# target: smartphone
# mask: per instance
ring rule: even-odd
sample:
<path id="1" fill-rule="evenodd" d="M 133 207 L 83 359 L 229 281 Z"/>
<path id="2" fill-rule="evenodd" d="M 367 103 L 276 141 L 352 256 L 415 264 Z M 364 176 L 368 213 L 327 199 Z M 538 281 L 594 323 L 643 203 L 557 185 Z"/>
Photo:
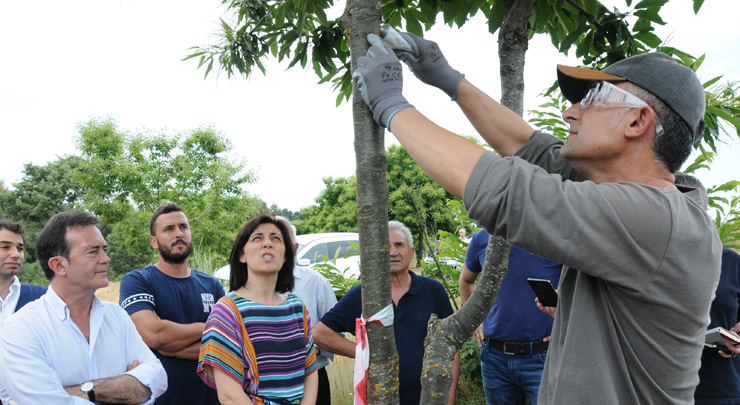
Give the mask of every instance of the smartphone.
<path id="1" fill-rule="evenodd" d="M 557 292 L 554 288 L 549 280 L 544 279 L 528 278 L 527 281 L 542 305 L 549 307 L 556 307 L 557 305 L 558 296 Z"/>
<path id="2" fill-rule="evenodd" d="M 705 346 L 717 349 L 729 354 L 732 354 L 723 343 L 727 342 L 735 346 L 740 345 L 740 337 L 737 335 L 721 327 L 716 327 L 718 328 L 711 329 L 706 332 L 705 342 Z"/>

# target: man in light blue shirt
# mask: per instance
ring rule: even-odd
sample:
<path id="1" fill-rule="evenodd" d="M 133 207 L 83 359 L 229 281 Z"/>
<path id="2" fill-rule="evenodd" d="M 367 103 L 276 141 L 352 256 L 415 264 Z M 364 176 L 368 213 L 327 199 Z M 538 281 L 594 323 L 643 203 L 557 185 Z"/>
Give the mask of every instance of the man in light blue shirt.
<path id="1" fill-rule="evenodd" d="M 6 389 L 1 395 L 3 403 L 8 403 L 11 399 L 20 404 L 88 404 L 92 402 L 115 403 L 151 403 L 168 388 L 166 374 L 161 364 L 141 339 L 128 315 L 118 305 L 100 301 L 93 293 L 108 284 L 107 272 L 108 268 L 107 244 L 96 226 L 100 220 L 89 214 L 77 211 L 66 211 L 53 216 L 47 223 L 37 240 L 38 258 L 51 284 L 46 295 L 28 305 L 7 319 L 0 333 L 0 377 Z"/>
<path id="2" fill-rule="evenodd" d="M 25 235 L 25 229 L 23 223 L 0 219 L 0 327 L 5 319 L 27 304 L 43 295 L 48 287 L 29 284 L 21 284 L 17 275 L 21 269 L 24 261 Z"/>

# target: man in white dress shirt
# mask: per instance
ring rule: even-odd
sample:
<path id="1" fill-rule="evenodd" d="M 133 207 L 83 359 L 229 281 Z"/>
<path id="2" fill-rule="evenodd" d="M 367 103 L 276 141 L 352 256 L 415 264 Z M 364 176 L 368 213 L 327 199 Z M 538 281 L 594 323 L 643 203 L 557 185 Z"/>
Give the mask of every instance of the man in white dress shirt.
<path id="1" fill-rule="evenodd" d="M 11 399 L 20 404 L 88 404 L 92 402 L 115 403 L 151 403 L 168 388 L 166 374 L 160 362 L 143 342 L 130 318 L 118 305 L 101 301 L 94 294 L 96 290 L 108 285 L 107 271 L 110 260 L 106 253 L 107 245 L 97 225 L 100 221 L 94 216 L 80 211 L 66 211 L 51 217 L 37 239 L 39 262 L 51 283 L 47 293 L 7 319 L 0 333 L 0 377 L 6 388 L 2 398 L 3 403 L 8 403 Z"/>
<path id="2" fill-rule="evenodd" d="M 27 304 L 37 299 L 46 292 L 47 287 L 29 284 L 21 284 L 17 275 L 22 267 L 24 259 L 25 237 L 25 229 L 23 223 L 0 219 L 0 327 L 5 319 Z"/>

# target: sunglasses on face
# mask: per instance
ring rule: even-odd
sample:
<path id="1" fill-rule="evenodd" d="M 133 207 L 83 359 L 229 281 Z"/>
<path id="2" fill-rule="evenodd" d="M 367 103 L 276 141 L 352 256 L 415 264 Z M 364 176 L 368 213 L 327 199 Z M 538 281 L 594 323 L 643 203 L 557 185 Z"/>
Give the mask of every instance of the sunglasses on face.
<path id="1" fill-rule="evenodd" d="M 636 108 L 651 107 L 644 101 L 638 97 L 608 82 L 600 81 L 590 88 L 581 101 L 581 109 L 583 110 L 594 107 L 617 107 Z M 656 113 L 655 117 L 656 129 L 656 134 L 662 134 L 663 128 Z"/>

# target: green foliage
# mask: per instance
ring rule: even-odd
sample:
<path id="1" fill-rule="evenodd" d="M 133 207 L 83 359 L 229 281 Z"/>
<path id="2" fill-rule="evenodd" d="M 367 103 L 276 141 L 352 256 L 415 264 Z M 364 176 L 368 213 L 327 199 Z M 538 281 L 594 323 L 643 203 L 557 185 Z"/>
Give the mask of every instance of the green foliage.
<path id="1" fill-rule="evenodd" d="M 299 215 L 303 218 L 293 222 L 299 234 L 330 232 L 357 232 L 356 176 L 351 176 L 347 178 L 341 177 L 335 178 L 329 177 L 322 179 L 326 187 L 316 199 L 317 205 L 302 208 Z"/>
<path id="2" fill-rule="evenodd" d="M 222 261 L 219 261 L 218 255 L 213 254 L 210 250 L 197 249 L 199 250 L 194 250 L 188 260 L 188 263 L 191 268 L 196 269 L 206 274 L 213 275 L 218 269 L 224 265 Z"/>
<path id="3" fill-rule="evenodd" d="M 454 230 L 456 226 L 454 206 L 451 210 L 448 202 L 455 198 L 433 181 L 413 160 L 403 147 L 399 145 L 393 145 L 386 151 L 388 172 L 387 173 L 387 180 L 389 195 L 389 217 L 404 223 L 414 236 L 417 253 L 417 259 L 421 259 L 425 251 L 433 250 L 424 241 L 423 234 L 424 230 L 433 234 L 439 229 Z"/>
<path id="4" fill-rule="evenodd" d="M 295 220 L 303 219 L 299 212 L 295 212 L 284 208 L 280 208 L 274 203 L 267 209 L 274 215 L 282 216 L 292 222 Z"/>
<path id="5" fill-rule="evenodd" d="M 431 261 L 421 261 L 422 271 L 422 275 L 433 278 L 442 283 L 453 303 L 453 307 L 457 310 L 460 296 L 459 289 L 459 278 L 462 265 L 465 259 L 465 251 L 467 248 L 467 243 L 461 241 L 457 235 L 444 231 L 439 231 L 438 236 L 439 252 L 432 252 L 429 257 Z"/>
<path id="6" fill-rule="evenodd" d="M 482 384 L 481 366 L 480 355 L 480 351 L 474 338 L 471 337 L 465 342 L 460 350 L 460 360 L 461 358 L 460 371 L 461 375 L 465 375 L 473 380 Z"/>
<path id="7" fill-rule="evenodd" d="M 335 293 L 339 297 L 345 295 L 352 287 L 361 283 L 359 279 L 351 276 L 349 273 L 349 267 L 342 268 L 338 268 L 337 264 L 340 254 L 341 248 L 338 248 L 332 257 L 321 256 L 324 262 L 313 265 L 312 268 L 317 271 L 330 281 Z M 355 249 L 343 255 L 342 258 L 359 255 L 359 247 L 355 242 L 350 242 Z"/>
<path id="8" fill-rule="evenodd" d="M 304 69 L 310 66 L 320 79 L 320 83 L 333 81 L 342 94 L 347 95 L 351 93 L 351 80 L 349 72 L 349 49 L 338 19 L 328 20 L 325 11 L 334 4 L 330 0 L 294 1 L 225 0 L 221 2 L 228 6 L 228 16 L 221 19 L 220 41 L 216 44 L 202 47 L 191 47 L 191 53 L 183 60 L 198 59 L 198 68 L 205 67 L 205 77 L 211 72 L 216 64 L 227 73 L 228 77 L 239 74 L 249 77 L 256 68 L 264 74 L 266 69 L 261 61 L 269 56 L 277 58 L 278 61 L 289 60 L 289 68 L 299 64 Z"/>
<path id="9" fill-rule="evenodd" d="M 740 195 L 735 195 L 729 198 L 723 197 L 716 197 L 722 200 L 726 206 L 726 210 L 721 205 L 715 204 L 714 206 L 717 210 L 715 216 L 714 223 L 724 247 L 736 249 L 740 249 Z M 726 188 L 732 185 L 732 191 L 737 193 L 740 182 L 732 181 L 718 187 L 714 187 L 707 191 L 713 193 L 722 188 Z"/>
<path id="10" fill-rule="evenodd" d="M 421 236 L 424 229 L 430 233 L 435 233 L 439 229 L 455 230 L 464 224 L 455 222 L 456 212 L 463 211 L 461 202 L 451 206 L 447 204 L 455 198 L 431 180 L 400 145 L 393 145 L 387 149 L 387 181 L 389 196 L 389 219 L 401 221 L 408 226 L 414 237 L 417 250 L 417 259 L 420 259 L 425 251 L 430 249 L 428 245 L 424 246 Z M 300 234 L 308 233 L 357 231 L 356 179 L 354 175 L 347 178 L 324 178 L 325 188 L 316 199 L 316 205 L 303 208 L 299 213 L 302 219 L 292 221 Z M 468 219 L 467 224 L 473 223 Z"/>
<path id="11" fill-rule="evenodd" d="M 255 69 L 265 74 L 264 59 L 271 56 L 281 61 L 289 60 L 288 68 L 299 64 L 302 68 L 312 67 L 321 83 L 331 81 L 338 91 L 337 105 L 344 99 L 349 99 L 352 89 L 349 51 L 340 17 L 329 21 L 325 11 L 334 4 L 328 0 L 288 2 L 247 1 L 225 0 L 228 9 L 227 16 L 220 21 L 219 42 L 214 45 L 191 47 L 191 53 L 183 60 L 198 60 L 198 68 L 204 68 L 206 77 L 215 68 L 224 70 L 229 77 L 239 74 L 249 77 Z M 654 34 L 653 24 L 665 25 L 659 14 L 661 8 L 668 0 L 642 1 L 629 11 L 609 10 L 598 1 L 588 0 L 573 1 L 551 0 L 535 0 L 529 17 L 529 34 L 548 34 L 554 46 L 566 54 L 575 47 L 576 55 L 590 65 L 601 66 L 656 47 L 663 41 Z M 395 0 L 381 3 L 384 18 L 390 25 L 420 35 L 437 23 L 439 15 L 444 24 L 461 26 L 479 12 L 486 16 L 489 30 L 493 34 L 501 27 L 506 18 L 507 0 L 440 1 L 436 0 Z M 638 18 L 631 30 L 626 20 L 629 16 Z M 694 9 L 696 13 L 703 2 L 695 0 Z M 344 12 L 349 15 L 355 11 L 351 7 Z"/>
<path id="12" fill-rule="evenodd" d="M 527 112 L 533 117 L 528 120 L 536 128 L 549 133 L 557 137 L 565 142 L 568 134 L 568 127 L 561 116 L 570 104 L 558 89 L 551 88 L 539 95 L 548 99 L 548 101 L 540 105 L 538 110 L 531 110 Z"/>
<path id="13" fill-rule="evenodd" d="M 38 262 L 30 263 L 26 261 L 23 265 L 21 270 L 18 274 L 18 277 L 21 283 L 27 284 L 44 285 L 49 285 L 49 281 L 46 276 L 43 270 Z"/>
<path id="14" fill-rule="evenodd" d="M 236 233 L 246 220 L 263 210 L 263 203 L 244 192 L 243 186 L 254 181 L 254 173 L 244 170 L 243 159 L 232 160 L 229 156 L 232 150 L 230 141 L 212 128 L 198 128 L 182 134 L 173 135 L 140 133 L 130 134 L 119 131 L 113 119 L 93 120 L 79 126 L 79 135 L 76 140 L 86 168 L 76 177 L 87 190 L 85 206 L 100 216 L 104 223 L 111 227 L 110 239 L 115 277 L 146 264 L 154 258 L 149 242 L 149 220 L 154 210 L 163 203 L 176 202 L 182 206 L 190 219 L 194 248 L 211 251 L 225 261 Z"/>
<path id="15" fill-rule="evenodd" d="M 18 221 L 24 221 L 26 228 L 26 262 L 31 263 L 36 261 L 36 238 L 48 219 L 55 214 L 65 210 L 81 208 L 81 202 L 86 191 L 85 187 L 77 181 L 76 175 L 85 170 L 84 161 L 76 156 L 65 156 L 41 166 L 28 163 L 24 165 L 22 178 L 15 184 L 13 190 L 0 192 L 0 211 L 3 217 Z"/>
<path id="16" fill-rule="evenodd" d="M 119 280 L 131 270 L 145 267 L 157 260 L 157 251 L 152 248 L 149 239 L 149 221 L 151 214 L 145 211 L 136 211 L 131 209 L 125 213 L 121 220 L 111 226 L 109 231 L 104 235 L 109 246 L 108 256 L 111 260 L 109 267 L 109 279 L 115 281 Z"/>

